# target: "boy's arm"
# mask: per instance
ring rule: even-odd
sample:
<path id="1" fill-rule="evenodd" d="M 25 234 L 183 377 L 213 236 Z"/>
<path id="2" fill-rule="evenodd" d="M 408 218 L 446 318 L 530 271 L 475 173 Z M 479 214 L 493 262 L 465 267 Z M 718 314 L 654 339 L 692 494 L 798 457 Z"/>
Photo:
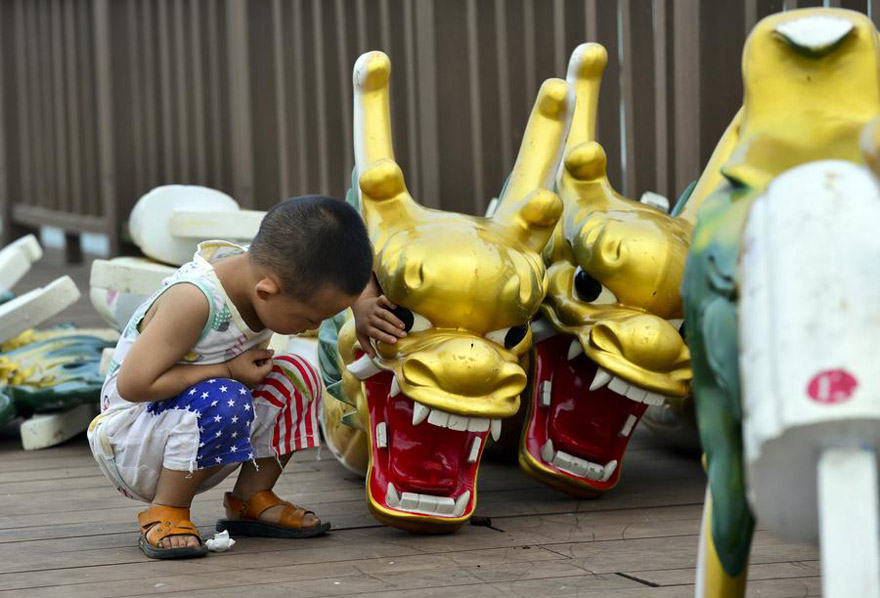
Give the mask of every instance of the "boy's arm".
<path id="1" fill-rule="evenodd" d="M 230 377 L 228 365 L 224 363 L 209 365 L 181 365 L 176 363 L 191 350 L 200 336 L 210 314 L 206 296 L 191 284 L 178 284 L 165 292 L 154 305 L 155 311 L 149 321 L 145 318 L 140 335 L 123 361 L 117 381 L 117 390 L 124 399 L 133 402 L 142 402 L 162 400 L 176 396 L 189 387 L 205 379 Z"/>
<path id="2" fill-rule="evenodd" d="M 384 296 L 374 273 L 366 288 L 352 306 L 356 327 L 356 332 L 361 348 L 371 357 L 376 356 L 370 338 L 390 344 L 394 344 L 398 338 L 406 337 L 406 333 L 403 322 L 391 312 L 397 307 L 388 298 Z"/>

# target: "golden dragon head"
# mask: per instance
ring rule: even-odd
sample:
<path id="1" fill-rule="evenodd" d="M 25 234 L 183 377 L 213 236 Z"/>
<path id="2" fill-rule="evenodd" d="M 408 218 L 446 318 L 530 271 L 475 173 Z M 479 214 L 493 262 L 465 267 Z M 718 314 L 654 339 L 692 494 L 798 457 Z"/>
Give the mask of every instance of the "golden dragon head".
<path id="1" fill-rule="evenodd" d="M 371 361 L 358 347 L 351 320 L 339 330 L 338 353 L 346 367 L 342 381 L 344 393 L 354 407 L 369 450 L 366 490 L 370 510 L 383 523 L 417 531 L 453 531 L 475 511 L 477 470 L 489 436 L 499 435 L 501 419 L 517 414 L 520 394 L 526 386 L 526 373 L 520 362 L 533 343 L 529 323 L 541 304 L 548 284 L 541 253 L 562 214 L 562 202 L 551 189 L 560 162 L 574 104 L 573 92 L 564 80 L 547 80 L 540 89 L 514 169 L 502 195 L 503 205 L 492 218 L 474 217 L 424 208 L 412 199 L 392 150 L 389 99 L 390 60 L 383 52 L 373 52 L 362 55 L 355 65 L 355 145 L 361 209 L 374 249 L 374 270 L 383 292 L 398 306 L 397 314 L 406 324 L 408 335 L 394 344 L 376 343 L 377 358 Z"/>
<path id="2" fill-rule="evenodd" d="M 537 354 L 528 397 L 528 413 L 518 456 L 524 469 L 539 480 L 572 494 L 590 496 L 614 487 L 619 479 L 621 461 L 633 429 L 648 405 L 663 403 L 665 397 L 687 395 L 690 381 L 689 352 L 679 332 L 682 304 L 679 290 L 693 225 L 646 204 L 624 198 L 613 189 L 606 175 L 606 154 L 594 139 L 599 88 L 608 53 L 600 44 L 581 44 L 571 56 L 567 78 L 576 91 L 577 105 L 567 143 L 564 165 L 557 178 L 557 190 L 564 203 L 564 214 L 545 252 L 548 265 L 549 288 L 539 319 L 534 324 Z"/>

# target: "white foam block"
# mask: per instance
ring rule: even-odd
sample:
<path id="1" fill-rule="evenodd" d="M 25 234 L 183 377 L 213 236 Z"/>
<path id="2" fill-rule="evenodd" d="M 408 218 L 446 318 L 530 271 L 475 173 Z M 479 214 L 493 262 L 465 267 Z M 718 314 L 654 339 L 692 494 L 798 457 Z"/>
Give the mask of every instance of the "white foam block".
<path id="1" fill-rule="evenodd" d="M 44 414 L 35 415 L 21 424 L 22 447 L 26 450 L 36 450 L 57 445 L 85 431 L 93 418 L 98 413 L 97 404 L 83 404 L 68 410 Z"/>
<path id="2" fill-rule="evenodd" d="M 0 292 L 9 291 L 30 269 L 32 264 L 41 259 L 43 252 L 39 243 L 34 235 L 27 235 L 17 240 L 0 250 Z"/>
<path id="3" fill-rule="evenodd" d="M 0 306 L 0 343 L 8 340 L 30 328 L 34 328 L 54 316 L 58 314 L 78 300 L 80 293 L 72 279 L 68 276 L 64 276 L 57 279 L 45 287 L 33 290 Z"/>

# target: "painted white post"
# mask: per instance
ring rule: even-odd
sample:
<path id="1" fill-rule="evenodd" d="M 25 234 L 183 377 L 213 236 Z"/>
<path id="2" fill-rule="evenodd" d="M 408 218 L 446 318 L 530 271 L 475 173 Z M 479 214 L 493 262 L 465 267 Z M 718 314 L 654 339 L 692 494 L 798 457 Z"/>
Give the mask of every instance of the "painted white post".
<path id="1" fill-rule="evenodd" d="M 878 540 L 878 498 L 877 457 L 875 451 L 858 448 L 837 448 L 824 451 L 818 463 L 818 483 L 823 597 L 828 598 L 880 598 L 880 550 Z"/>

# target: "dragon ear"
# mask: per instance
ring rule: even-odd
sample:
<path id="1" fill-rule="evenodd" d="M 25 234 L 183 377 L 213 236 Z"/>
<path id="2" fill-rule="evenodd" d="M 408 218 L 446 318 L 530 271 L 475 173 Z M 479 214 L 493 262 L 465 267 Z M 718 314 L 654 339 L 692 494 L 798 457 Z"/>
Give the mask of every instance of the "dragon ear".
<path id="1" fill-rule="evenodd" d="M 598 102 L 602 76 L 608 60 L 607 50 L 602 45 L 595 43 L 586 43 L 578 46 L 573 52 L 570 58 L 566 80 L 574 88 L 576 97 L 576 105 L 566 146 L 570 149 L 588 141 L 596 141 L 596 127 Z"/>
<path id="2" fill-rule="evenodd" d="M 389 81 L 391 66 L 388 56 L 378 50 L 362 54 L 355 63 L 353 74 L 354 96 L 354 123 L 353 130 L 358 186 L 361 193 L 361 210 L 371 237 L 374 241 L 382 233 L 410 226 L 420 208 L 407 191 L 402 171 L 394 159 L 391 129 Z"/>
<path id="3" fill-rule="evenodd" d="M 562 158 L 565 140 L 569 130 L 571 115 L 574 109 L 574 95 L 569 85 L 560 79 L 548 79 L 541 87 L 523 136 L 523 140 L 512 172 L 498 202 L 498 207 L 493 216 L 494 221 L 509 227 L 520 240 L 536 251 L 541 251 L 546 244 L 562 212 L 562 202 L 551 189 Z"/>

